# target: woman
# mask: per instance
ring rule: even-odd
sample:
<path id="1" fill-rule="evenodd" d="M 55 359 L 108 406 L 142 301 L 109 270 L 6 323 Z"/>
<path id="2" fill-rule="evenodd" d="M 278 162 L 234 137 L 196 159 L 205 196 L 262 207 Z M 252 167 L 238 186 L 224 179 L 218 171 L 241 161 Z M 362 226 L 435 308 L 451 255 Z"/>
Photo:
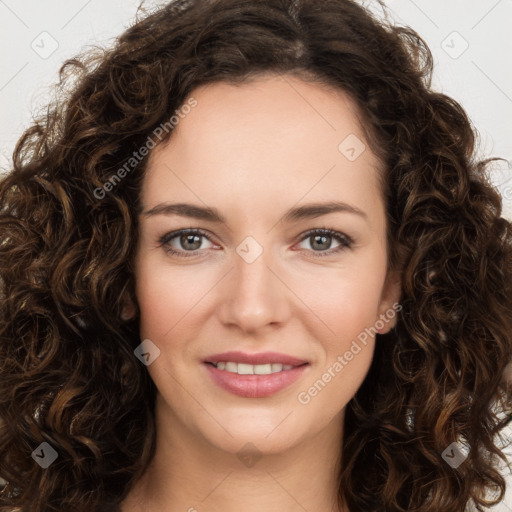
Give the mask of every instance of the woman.
<path id="1" fill-rule="evenodd" d="M 462 511 L 473 504 L 481 511 L 492 487 L 505 488 L 495 463 L 503 456 L 497 438 L 511 401 L 502 375 L 512 355 L 512 229 L 501 215 L 501 197 L 487 181 L 487 163 L 473 160 L 474 136 L 465 112 L 454 100 L 430 90 L 431 53 L 413 30 L 384 25 L 351 0 L 178 1 L 146 17 L 122 34 L 113 50 L 65 63 L 62 73 L 83 72 L 70 94 L 22 137 L 15 151 L 13 171 L 1 182 L 1 312 L 0 475 L 8 482 L 1 496 L 0 510 L 149 511 L 179 510 L 436 511 Z"/>

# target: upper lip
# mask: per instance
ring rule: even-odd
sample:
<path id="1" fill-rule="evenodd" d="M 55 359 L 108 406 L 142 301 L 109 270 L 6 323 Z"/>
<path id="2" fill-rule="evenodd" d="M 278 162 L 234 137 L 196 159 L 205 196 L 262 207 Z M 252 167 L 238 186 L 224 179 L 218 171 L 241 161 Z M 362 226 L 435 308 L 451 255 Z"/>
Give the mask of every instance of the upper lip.
<path id="1" fill-rule="evenodd" d="M 284 365 L 299 366 L 307 363 L 307 361 L 285 354 L 273 352 L 266 352 L 250 354 L 237 351 L 231 351 L 210 356 L 205 359 L 205 362 L 215 363 L 222 362 L 233 362 L 253 365 L 279 363 Z"/>

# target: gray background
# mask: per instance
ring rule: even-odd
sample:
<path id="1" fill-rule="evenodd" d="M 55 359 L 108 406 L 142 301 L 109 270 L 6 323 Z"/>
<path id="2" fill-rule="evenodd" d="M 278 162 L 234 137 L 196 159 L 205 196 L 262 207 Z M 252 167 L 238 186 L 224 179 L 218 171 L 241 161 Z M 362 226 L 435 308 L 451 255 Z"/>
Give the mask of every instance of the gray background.
<path id="1" fill-rule="evenodd" d="M 434 88 L 455 98 L 464 106 L 479 134 L 478 153 L 480 157 L 499 156 L 509 161 L 495 165 L 493 180 L 504 196 L 504 216 L 512 220 L 512 0 L 385 0 L 396 23 L 412 26 L 424 38 L 433 52 L 435 65 Z M 43 0 L 0 0 L 0 116 L 0 166 L 4 171 L 9 168 L 12 152 L 18 138 L 31 122 L 30 113 L 45 105 L 49 98 L 50 86 L 58 80 L 58 69 L 66 58 L 71 58 L 87 46 L 98 44 L 109 46 L 116 36 L 131 24 L 140 0 Z M 512 491 L 508 491 L 506 501 L 492 510 L 507 512 L 512 510 Z M 361 1 L 364 5 L 379 13 L 376 0 Z M 504 465 L 502 473 L 508 477 L 508 485 L 512 485 L 511 470 Z M 150 10 L 159 4 L 155 1 L 147 1 L 144 6 Z M 512 429 L 505 433 L 512 438 Z"/>

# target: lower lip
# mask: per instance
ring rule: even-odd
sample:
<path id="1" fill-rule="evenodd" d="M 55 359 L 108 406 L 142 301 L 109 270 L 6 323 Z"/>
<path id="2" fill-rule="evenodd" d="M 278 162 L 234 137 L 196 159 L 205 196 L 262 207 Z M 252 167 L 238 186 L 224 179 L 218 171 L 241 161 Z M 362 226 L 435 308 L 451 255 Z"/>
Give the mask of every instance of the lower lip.
<path id="1" fill-rule="evenodd" d="M 211 364 L 205 363 L 207 369 L 214 382 L 222 388 L 236 395 L 249 398 L 261 398 L 270 396 L 286 388 L 296 381 L 303 373 L 308 365 L 306 364 L 287 370 L 266 375 L 243 375 L 218 369 Z"/>

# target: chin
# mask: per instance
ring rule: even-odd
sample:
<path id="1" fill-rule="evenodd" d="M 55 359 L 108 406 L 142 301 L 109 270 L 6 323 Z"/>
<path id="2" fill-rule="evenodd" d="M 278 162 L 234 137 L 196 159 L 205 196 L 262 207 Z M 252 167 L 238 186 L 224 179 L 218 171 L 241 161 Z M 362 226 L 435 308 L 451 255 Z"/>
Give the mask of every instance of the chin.
<path id="1" fill-rule="evenodd" d="M 212 424 L 203 425 L 202 434 L 209 444 L 225 452 L 238 455 L 241 450 L 251 450 L 251 446 L 256 451 L 262 454 L 280 454 L 292 448 L 308 437 L 304 425 L 298 424 L 290 419 L 294 414 L 292 409 L 284 414 L 279 414 L 274 411 L 263 412 L 254 411 L 252 415 L 245 414 L 241 417 L 235 414 L 233 418 L 223 414 L 225 420 L 222 424 L 226 430 L 219 427 L 212 430 Z M 315 436 L 316 432 L 311 432 L 311 436 Z"/>
<path id="2" fill-rule="evenodd" d="M 290 436 L 290 432 L 285 432 L 284 435 L 269 436 L 267 431 L 253 429 L 250 431 L 234 434 L 232 438 L 228 435 L 222 436 L 209 437 L 208 440 L 210 444 L 219 450 L 239 457 L 247 453 L 251 453 L 257 456 L 262 455 L 279 455 L 291 449 L 298 444 L 298 440 L 296 440 Z"/>

